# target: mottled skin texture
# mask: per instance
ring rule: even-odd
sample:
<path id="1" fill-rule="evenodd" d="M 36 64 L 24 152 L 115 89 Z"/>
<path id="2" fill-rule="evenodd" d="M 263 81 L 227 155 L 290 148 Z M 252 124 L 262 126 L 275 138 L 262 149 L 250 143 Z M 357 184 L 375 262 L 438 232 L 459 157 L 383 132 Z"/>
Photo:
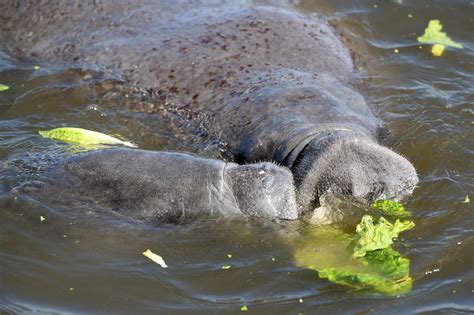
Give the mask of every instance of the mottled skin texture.
<path id="1" fill-rule="evenodd" d="M 212 120 L 211 134 L 227 142 L 230 151 L 238 162 L 273 160 L 291 168 L 295 176 L 299 204 L 304 209 L 310 209 L 316 205 L 321 194 L 327 191 L 338 191 L 370 200 L 378 198 L 397 197 L 411 193 L 417 181 L 417 175 L 412 165 L 404 158 L 377 144 L 378 131 L 382 124 L 373 114 L 363 97 L 350 82 L 354 66 L 348 50 L 334 33 L 333 29 L 318 17 L 304 15 L 288 9 L 251 5 L 236 1 L 227 2 L 162 0 L 158 1 L 20 1 L 6 1 L 0 13 L 0 38 L 14 54 L 38 60 L 51 60 L 110 70 L 154 95 L 158 102 L 204 114 Z"/>
<path id="2" fill-rule="evenodd" d="M 201 158 L 190 154 L 126 149 L 113 149 L 87 153 L 62 161 L 44 175 L 45 180 L 40 191 L 44 194 L 60 194 L 62 199 L 67 195 L 99 203 L 131 218 L 157 223 L 183 223 L 209 216 L 246 216 L 274 220 L 279 219 L 292 220 L 298 217 L 292 173 L 287 169 L 268 162 L 244 165 Z"/>

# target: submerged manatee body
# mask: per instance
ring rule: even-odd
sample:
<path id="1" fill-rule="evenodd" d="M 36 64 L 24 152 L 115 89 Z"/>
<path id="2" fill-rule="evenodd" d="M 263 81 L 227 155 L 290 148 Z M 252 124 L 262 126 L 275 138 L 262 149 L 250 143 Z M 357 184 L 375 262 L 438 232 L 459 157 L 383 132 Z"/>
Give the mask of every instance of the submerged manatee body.
<path id="1" fill-rule="evenodd" d="M 54 1 L 12 1 L 2 4 L 0 37 L 14 54 L 37 60 L 58 60 L 83 67 L 111 70 L 156 97 L 156 101 L 201 114 L 213 122 L 211 133 L 226 141 L 236 161 L 273 160 L 291 168 L 295 177 L 298 201 L 303 209 L 310 209 L 317 204 L 320 196 L 327 192 L 336 192 L 371 200 L 379 198 L 395 198 L 411 193 L 417 182 L 416 171 L 407 159 L 376 143 L 381 123 L 374 115 L 364 99 L 351 82 L 354 66 L 349 51 L 335 34 L 334 30 L 320 18 L 299 13 L 291 8 L 275 8 L 242 1 L 218 2 L 210 0 L 157 1 L 91 1 L 86 2 Z"/>
<path id="2" fill-rule="evenodd" d="M 112 149 L 92 152 L 73 157 L 59 163 L 43 176 L 47 179 L 40 189 L 41 194 L 55 194 L 75 196 L 104 205 L 128 217 L 157 223 L 188 222 L 198 218 L 221 215 L 230 216 L 246 216 L 262 218 L 269 220 L 282 219 L 289 220 L 296 219 L 298 215 L 292 173 L 287 169 L 268 162 L 255 164 L 241 165 L 203 158 L 183 153 L 160 152 L 126 149 Z"/>

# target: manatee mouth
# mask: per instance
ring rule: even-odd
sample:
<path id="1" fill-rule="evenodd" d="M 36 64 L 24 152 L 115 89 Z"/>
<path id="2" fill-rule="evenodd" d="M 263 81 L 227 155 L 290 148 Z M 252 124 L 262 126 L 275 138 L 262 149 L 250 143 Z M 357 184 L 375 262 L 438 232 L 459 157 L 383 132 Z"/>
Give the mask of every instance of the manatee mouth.
<path id="1" fill-rule="evenodd" d="M 332 193 L 350 196 L 370 202 L 380 199 L 386 199 L 399 200 L 405 196 L 411 194 L 418 180 L 416 172 L 411 163 L 403 157 L 389 149 L 378 144 L 366 137 L 358 135 L 352 132 L 329 132 L 312 140 L 301 152 L 292 167 L 296 185 L 298 202 L 306 211 L 319 206 L 319 199 L 323 194 Z"/>

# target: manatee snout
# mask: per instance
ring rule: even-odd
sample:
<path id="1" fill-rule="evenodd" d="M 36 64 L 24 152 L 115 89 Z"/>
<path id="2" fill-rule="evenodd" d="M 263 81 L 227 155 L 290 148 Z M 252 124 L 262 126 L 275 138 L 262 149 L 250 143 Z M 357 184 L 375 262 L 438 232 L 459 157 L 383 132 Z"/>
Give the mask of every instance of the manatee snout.
<path id="1" fill-rule="evenodd" d="M 388 199 L 397 200 L 412 193 L 418 181 L 416 170 L 408 160 L 391 150 L 376 143 L 370 139 L 353 134 L 330 135 L 314 141 L 307 146 L 301 159 L 295 164 L 294 171 L 296 184 L 298 188 L 298 201 L 306 207 L 318 206 L 319 198 L 326 193 L 339 193 L 366 200 L 370 202 L 379 199 Z"/>
<path id="2" fill-rule="evenodd" d="M 269 219 L 275 219 L 292 220 L 297 219 L 298 215 L 296 200 L 296 195 L 293 182 L 293 176 L 289 169 L 266 162 L 231 167 L 226 170 L 227 181 L 231 187 L 238 206 L 245 215 L 250 216 L 263 217 Z"/>

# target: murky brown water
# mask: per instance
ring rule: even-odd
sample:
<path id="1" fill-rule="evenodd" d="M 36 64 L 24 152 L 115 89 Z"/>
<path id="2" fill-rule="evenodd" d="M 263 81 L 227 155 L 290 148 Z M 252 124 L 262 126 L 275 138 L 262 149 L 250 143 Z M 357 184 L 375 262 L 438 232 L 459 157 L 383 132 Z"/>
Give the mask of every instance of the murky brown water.
<path id="1" fill-rule="evenodd" d="M 69 154 L 65 145 L 40 138 L 36 131 L 64 125 L 72 125 L 122 136 L 143 148 L 189 150 L 208 156 L 218 155 L 219 143 L 206 140 L 196 142 L 189 139 L 187 128 L 194 128 L 171 113 L 156 115 L 134 112 L 114 106 L 115 95 L 103 96 L 97 87 L 100 77 L 63 69 L 60 65 L 42 64 L 40 70 L 33 70 L 34 64 L 17 61 L 0 53 L 0 83 L 11 86 L 10 90 L 0 93 L 0 296 L 0 312 L 19 313 L 35 311 L 66 313 L 240 313 L 241 305 L 247 305 L 250 313 L 258 314 L 371 313 L 451 313 L 474 312 L 474 203 L 461 203 L 467 194 L 474 198 L 474 124 L 474 39 L 474 3 L 470 1 L 387 1 L 303 1 L 297 5 L 297 10 L 323 12 L 332 23 L 338 26 L 353 47 L 359 51 L 360 80 L 369 99 L 392 132 L 392 147 L 414 162 L 422 181 L 406 206 L 413 211 L 417 227 L 403 235 L 403 242 L 396 247 L 411 260 L 411 274 L 414 280 L 413 290 L 404 296 L 388 297 L 362 294 L 317 278 L 314 272 L 296 267 L 293 258 L 293 249 L 287 243 L 281 225 L 222 221 L 202 222 L 182 227 L 153 227 L 108 220 L 88 209 L 58 209 L 23 198 L 17 199 L 9 195 L 9 190 L 50 159 Z M 449 49 L 440 59 L 431 55 L 429 45 L 419 49 L 416 39 L 431 18 L 439 18 L 450 36 L 464 45 L 464 50 Z M 163 256 L 170 268 L 164 270 L 140 255 L 147 247 Z M 286 234 L 298 227 L 285 227 Z M 222 265 L 231 265 L 230 269 L 222 270 Z"/>

